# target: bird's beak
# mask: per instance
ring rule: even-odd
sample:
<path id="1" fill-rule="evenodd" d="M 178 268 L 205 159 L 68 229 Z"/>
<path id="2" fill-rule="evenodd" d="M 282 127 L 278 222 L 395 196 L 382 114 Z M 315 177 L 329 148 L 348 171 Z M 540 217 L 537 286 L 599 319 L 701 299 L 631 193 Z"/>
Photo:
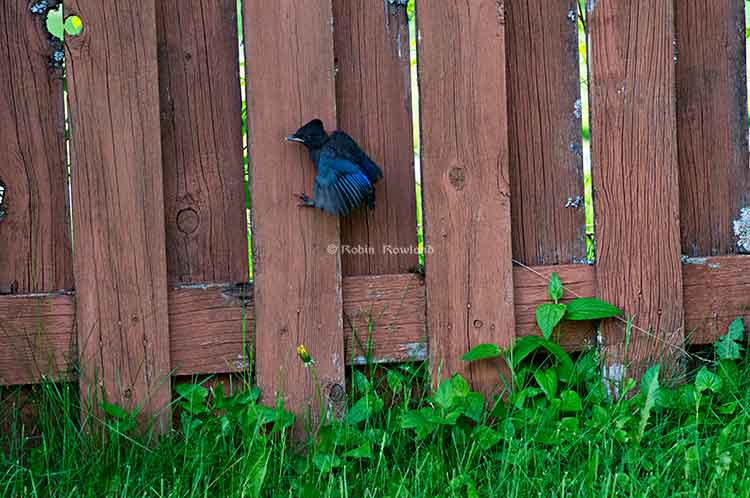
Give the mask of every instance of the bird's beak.
<path id="1" fill-rule="evenodd" d="M 304 140 L 300 138 L 295 135 L 291 135 L 291 136 L 286 137 L 286 141 L 304 143 Z"/>

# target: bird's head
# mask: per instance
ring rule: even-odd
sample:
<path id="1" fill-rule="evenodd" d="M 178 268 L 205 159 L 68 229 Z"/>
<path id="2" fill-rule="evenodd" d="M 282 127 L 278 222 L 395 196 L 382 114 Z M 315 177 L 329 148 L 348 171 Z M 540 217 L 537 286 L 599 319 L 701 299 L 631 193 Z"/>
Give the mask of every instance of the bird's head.
<path id="1" fill-rule="evenodd" d="M 286 138 L 287 141 L 299 142 L 311 149 L 319 148 L 325 143 L 328 137 L 321 119 L 314 119 L 303 126 L 292 135 Z"/>

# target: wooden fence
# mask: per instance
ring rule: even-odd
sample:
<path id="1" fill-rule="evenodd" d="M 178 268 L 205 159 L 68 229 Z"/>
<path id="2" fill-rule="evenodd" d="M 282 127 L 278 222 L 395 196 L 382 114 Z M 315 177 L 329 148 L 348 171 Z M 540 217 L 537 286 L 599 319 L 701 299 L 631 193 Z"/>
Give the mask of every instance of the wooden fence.
<path id="1" fill-rule="evenodd" d="M 0 180 L 5 187 L 0 243 L 0 384 L 28 384 L 77 375 L 84 395 L 103 388 L 109 401 L 169 417 L 170 376 L 253 371 L 267 401 L 282 391 L 289 407 L 299 407 L 313 397 L 312 380 L 294 352 L 303 343 L 314 357 L 327 403 L 335 408 L 344 402 L 345 365 L 364 362 L 370 332 L 375 362 L 429 360 L 444 373 L 461 372 L 486 391 L 496 381 L 492 367 L 463 364 L 459 355 L 481 342 L 509 345 L 516 336 L 536 334 L 534 306 L 546 300 L 546 278 L 556 270 L 571 295 L 599 296 L 623 308 L 636 324 L 627 360 L 636 368 L 671 348 L 712 342 L 736 316 L 749 314 L 750 278 L 750 217 L 744 15 L 741 0 L 589 0 L 588 15 L 593 178 L 596 216 L 597 265 L 586 264 L 584 209 L 569 201 L 583 195 L 583 177 L 576 0 L 418 0 L 417 5 L 424 235 L 428 251 L 424 278 L 410 272 L 418 256 L 384 249 L 417 246 L 408 20 L 401 0 L 243 0 L 254 277 L 249 283 L 236 0 L 145 0 L 125 7 L 115 0 L 65 0 L 65 15 L 81 16 L 82 35 L 65 41 L 70 127 L 71 180 L 67 185 L 62 71 L 51 62 L 57 49 L 27 0 L 0 0 Z M 376 209 L 341 220 L 296 206 L 294 192 L 310 191 L 314 170 L 305 152 L 283 138 L 313 116 L 351 133 L 385 170 Z M 623 324 L 611 320 L 597 334 L 592 323 L 565 325 L 560 338 L 565 348 L 603 347 L 609 374 L 618 375 L 625 360 Z M 328 250 L 347 247 L 369 251 Z"/>

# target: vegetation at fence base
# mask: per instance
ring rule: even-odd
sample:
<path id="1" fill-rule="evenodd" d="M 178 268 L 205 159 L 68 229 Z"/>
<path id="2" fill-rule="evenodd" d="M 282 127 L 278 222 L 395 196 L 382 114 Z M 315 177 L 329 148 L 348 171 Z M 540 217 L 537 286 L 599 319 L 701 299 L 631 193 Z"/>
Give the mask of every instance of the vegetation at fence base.
<path id="1" fill-rule="evenodd" d="M 198 383 L 177 387 L 178 428 L 156 443 L 138 437 L 132 415 L 107 405 L 104 435 L 82 432 L 78 423 L 78 394 L 72 385 L 43 384 L 35 389 L 34 406 L 39 416 L 38 428 L 31 435 L 19 424 L 0 438 L 0 496 L 48 497 L 71 496 L 185 497 L 192 496 L 399 497 L 562 496 L 750 496 L 750 472 L 745 464 L 750 456 L 750 366 L 742 348 L 746 326 L 739 318 L 716 344 L 713 359 L 691 374 L 689 381 L 674 386 L 662 378 L 659 365 L 652 366 L 639 385 L 630 380 L 622 387 L 628 395 L 612 401 L 602 384 L 597 353 L 592 350 L 573 358 L 543 336 L 523 339 L 515 349 L 502 355 L 509 365 L 515 390 L 489 406 L 460 375 L 443 380 L 435 391 L 429 394 L 429 374 L 424 364 L 407 364 L 386 368 L 371 366 L 351 373 L 350 409 L 341 420 L 326 420 L 301 446 L 290 441 L 294 418 L 280 402 L 270 408 L 259 403 L 261 393 L 253 387 L 226 397 L 221 386 L 209 390 Z M 313 370 L 315 361 L 302 353 L 300 357 Z M 488 356 L 474 353 L 476 362 Z"/>

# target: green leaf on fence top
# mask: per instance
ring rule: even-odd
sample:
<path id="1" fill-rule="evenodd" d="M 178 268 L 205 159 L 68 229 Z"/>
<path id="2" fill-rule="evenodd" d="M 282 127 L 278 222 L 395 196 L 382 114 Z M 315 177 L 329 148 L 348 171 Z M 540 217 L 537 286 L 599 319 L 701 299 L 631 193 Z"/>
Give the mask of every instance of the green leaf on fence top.
<path id="1" fill-rule="evenodd" d="M 479 344 L 463 355 L 462 358 L 465 361 L 475 361 L 496 358 L 502 355 L 503 351 L 495 344 Z"/>
<path id="2" fill-rule="evenodd" d="M 623 314 L 622 310 L 606 302 L 596 298 L 577 298 L 567 303 L 567 312 L 565 316 L 566 319 L 575 321 L 603 319 L 617 317 Z"/>
<path id="3" fill-rule="evenodd" d="M 536 321 L 545 338 L 549 340 L 551 337 L 555 326 L 557 326 L 562 319 L 566 312 L 566 304 L 556 304 L 546 303 L 539 305 L 536 309 Z"/>
<path id="4" fill-rule="evenodd" d="M 557 273 L 558 272 L 553 272 L 550 278 L 548 285 L 548 292 L 550 299 L 557 303 L 562 298 L 564 291 L 563 285 Z"/>

